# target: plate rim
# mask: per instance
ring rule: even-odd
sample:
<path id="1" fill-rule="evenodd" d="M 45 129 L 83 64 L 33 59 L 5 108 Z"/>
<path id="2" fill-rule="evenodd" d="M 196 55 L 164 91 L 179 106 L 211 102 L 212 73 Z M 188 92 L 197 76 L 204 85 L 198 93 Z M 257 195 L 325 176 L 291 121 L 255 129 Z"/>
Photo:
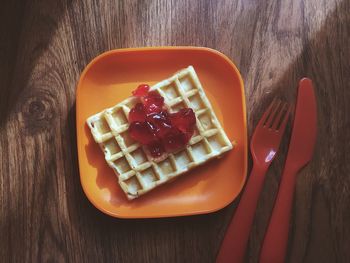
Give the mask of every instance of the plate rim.
<path id="1" fill-rule="evenodd" d="M 162 218 L 166 218 L 188 216 L 206 214 L 212 213 L 223 209 L 235 200 L 242 190 L 247 178 L 248 158 L 248 145 L 247 124 L 246 101 L 244 83 L 241 75 L 235 64 L 225 55 L 219 51 L 208 47 L 188 46 L 156 46 L 152 47 L 138 47 L 114 49 L 106 51 L 93 58 L 85 67 L 80 76 L 76 88 L 76 107 L 75 111 L 76 123 L 76 130 L 78 163 L 80 183 L 84 193 L 87 198 L 93 205 L 95 207 L 102 212 L 110 216 L 117 218 L 129 219 Z M 80 97 L 82 82 L 89 69 L 97 62 L 101 59 L 112 54 L 115 54 L 129 52 L 152 51 L 161 51 L 185 50 L 204 51 L 213 54 L 219 57 L 229 64 L 235 72 L 239 80 L 242 97 L 243 127 L 245 131 L 243 135 L 244 139 L 243 152 L 244 150 L 243 179 L 239 187 L 239 191 L 226 201 L 221 203 L 213 208 L 195 210 L 169 214 L 160 213 L 156 215 L 147 215 L 147 214 L 138 216 L 123 214 L 112 212 L 99 205 L 92 197 L 90 191 L 88 191 L 84 185 L 82 176 L 80 171 L 82 166 L 81 155 L 81 151 L 79 148 L 80 143 L 79 142 L 80 139 L 78 131 L 78 121 L 80 118 L 78 117 L 79 101 L 78 97 Z"/>

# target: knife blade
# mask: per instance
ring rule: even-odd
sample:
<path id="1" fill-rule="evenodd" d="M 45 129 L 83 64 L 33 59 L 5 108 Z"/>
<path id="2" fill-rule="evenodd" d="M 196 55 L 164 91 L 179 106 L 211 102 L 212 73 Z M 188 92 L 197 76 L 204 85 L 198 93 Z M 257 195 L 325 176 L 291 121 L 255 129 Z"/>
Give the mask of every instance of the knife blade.
<path id="1" fill-rule="evenodd" d="M 299 83 L 297 100 L 291 138 L 285 165 L 274 207 L 263 243 L 260 255 L 260 262 L 264 263 L 268 263 L 272 262 L 276 263 L 284 261 L 287 249 L 289 225 L 295 185 L 296 180 L 296 176 L 299 170 L 309 163 L 312 158 L 317 135 L 317 105 L 312 81 L 307 78 L 303 78 Z"/>
<path id="2" fill-rule="evenodd" d="M 303 78 L 299 83 L 297 102 L 296 107 L 295 114 L 295 118 L 293 122 L 293 126 L 291 138 L 287 158 L 286 166 L 291 165 L 298 169 L 303 167 L 311 160 L 314 150 L 314 146 L 316 142 L 317 126 L 317 109 L 316 100 L 314 92 L 313 84 L 311 80 L 307 78 Z"/>

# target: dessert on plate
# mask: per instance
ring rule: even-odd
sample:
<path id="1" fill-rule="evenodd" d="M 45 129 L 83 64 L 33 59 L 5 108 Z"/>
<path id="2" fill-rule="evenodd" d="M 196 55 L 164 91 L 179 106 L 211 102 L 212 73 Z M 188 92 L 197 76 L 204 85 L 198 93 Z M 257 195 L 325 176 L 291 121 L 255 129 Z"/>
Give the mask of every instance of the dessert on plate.
<path id="1" fill-rule="evenodd" d="M 100 146 L 104 153 L 106 162 L 117 174 L 119 184 L 129 200 L 136 198 L 204 163 L 211 159 L 219 157 L 224 153 L 232 149 L 232 145 L 220 124 L 204 91 L 193 67 L 190 66 L 176 73 L 171 77 L 150 87 L 146 84 L 139 85 L 132 96 L 114 106 L 92 116 L 87 119 L 87 123 L 90 128 L 94 139 Z"/>

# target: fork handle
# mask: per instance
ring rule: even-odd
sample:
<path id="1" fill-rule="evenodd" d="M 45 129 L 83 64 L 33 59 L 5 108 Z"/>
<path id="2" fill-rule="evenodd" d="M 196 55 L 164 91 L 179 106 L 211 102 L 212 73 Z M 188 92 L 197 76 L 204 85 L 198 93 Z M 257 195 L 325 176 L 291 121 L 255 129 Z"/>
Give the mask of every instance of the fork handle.
<path id="1" fill-rule="evenodd" d="M 258 200 L 263 184 L 267 168 L 262 168 L 254 165 L 239 204 L 227 230 L 217 258 L 215 263 L 238 263 L 243 262 L 251 228 Z"/>
<path id="2" fill-rule="evenodd" d="M 273 210 L 268 227 L 267 231 L 265 235 L 260 255 L 260 263 L 267 263 L 271 262 L 278 263 L 282 263 L 285 261 L 285 257 L 287 249 L 290 218 L 292 209 L 293 200 L 296 178 L 297 171 L 293 171 L 293 169 L 289 169 L 285 167 L 281 180 L 278 193 Z"/>

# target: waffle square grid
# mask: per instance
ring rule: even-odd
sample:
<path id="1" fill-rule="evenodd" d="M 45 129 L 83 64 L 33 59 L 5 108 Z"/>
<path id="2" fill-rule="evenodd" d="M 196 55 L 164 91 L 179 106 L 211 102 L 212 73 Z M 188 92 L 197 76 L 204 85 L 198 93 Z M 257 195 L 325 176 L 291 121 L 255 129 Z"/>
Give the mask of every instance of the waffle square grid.
<path id="1" fill-rule="evenodd" d="M 139 98 L 130 97 L 114 106 L 92 116 L 87 119 L 87 123 L 90 128 L 94 139 L 100 146 L 105 156 L 105 160 L 118 176 L 118 182 L 129 200 L 136 198 L 165 183 L 170 181 L 213 158 L 220 156 L 233 148 L 231 143 L 221 126 L 203 89 L 193 67 L 189 66 L 171 77 L 152 86 L 150 90 L 158 92 L 163 97 L 170 113 L 176 112 L 182 108 L 189 107 L 194 110 L 196 117 L 196 127 L 195 132 L 186 147 L 175 152 L 165 154 L 159 158 L 154 158 L 146 151 L 144 147 L 130 137 L 128 133 L 129 124 L 127 116 L 135 104 L 139 102 Z"/>

